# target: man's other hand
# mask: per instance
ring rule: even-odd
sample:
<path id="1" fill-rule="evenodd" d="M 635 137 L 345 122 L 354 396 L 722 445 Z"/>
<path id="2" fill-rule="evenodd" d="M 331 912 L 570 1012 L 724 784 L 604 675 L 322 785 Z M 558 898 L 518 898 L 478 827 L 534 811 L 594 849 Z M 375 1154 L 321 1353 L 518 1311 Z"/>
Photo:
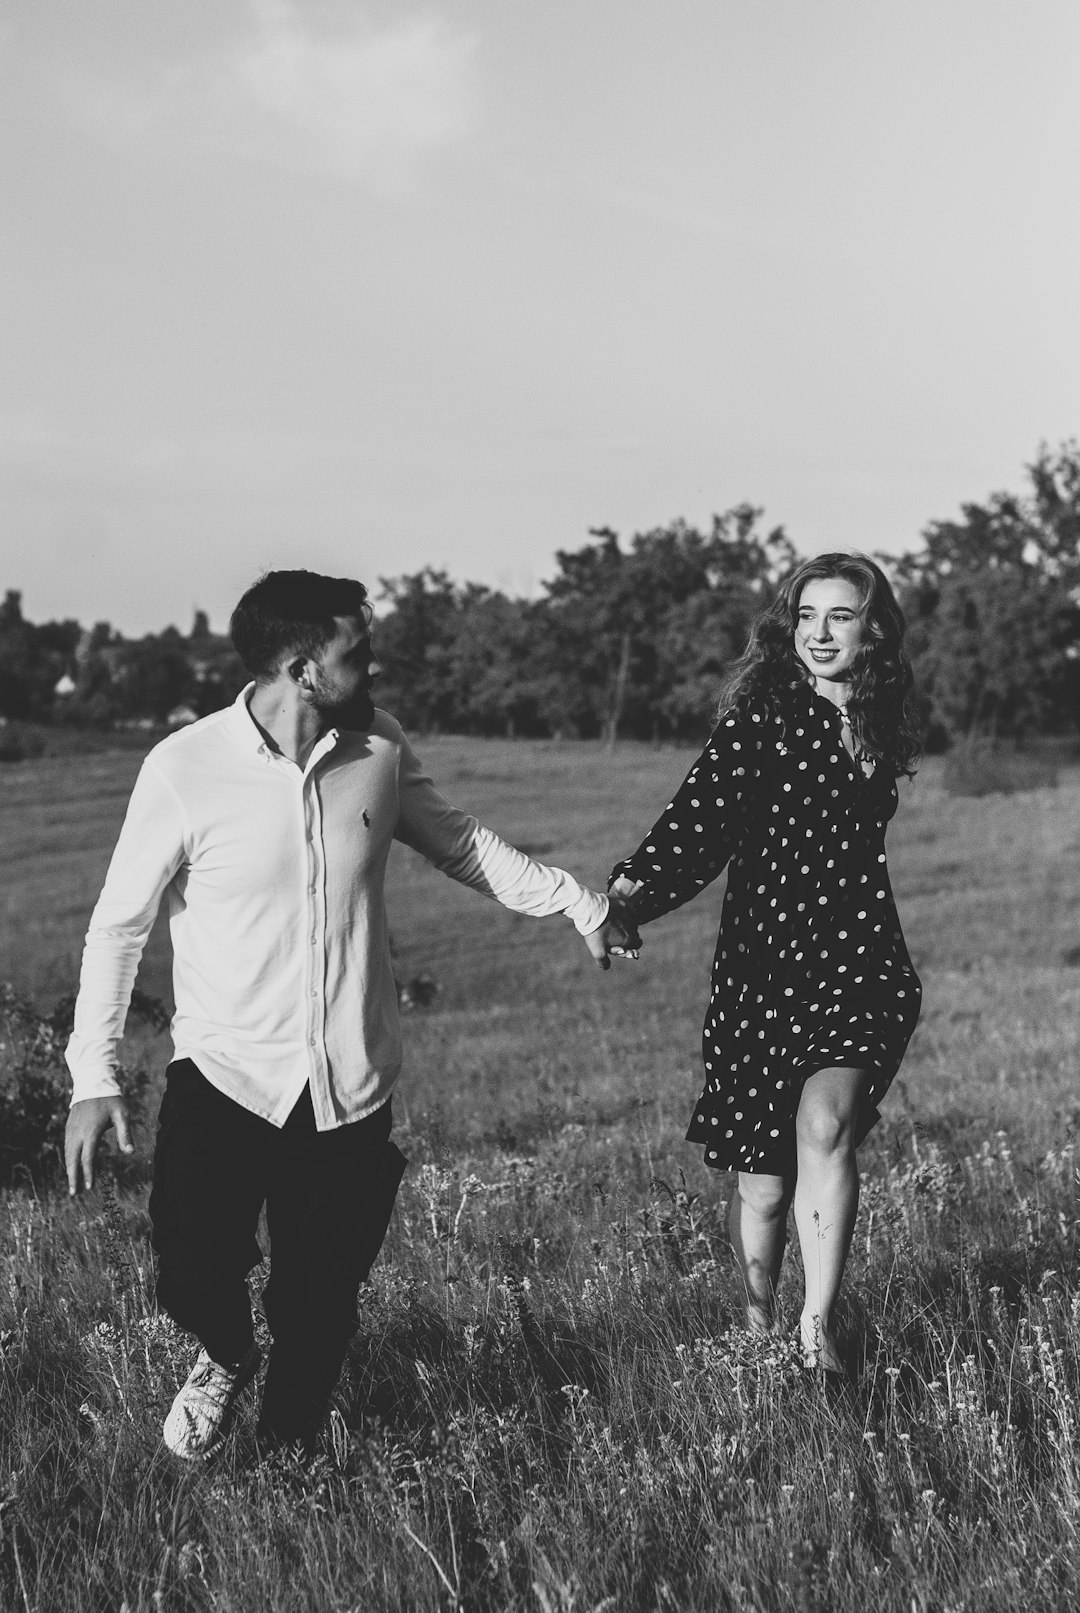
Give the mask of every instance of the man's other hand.
<path id="1" fill-rule="evenodd" d="M 126 1104 L 119 1095 L 86 1099 L 75 1103 L 69 1112 L 65 1136 L 65 1153 L 69 1193 L 73 1197 L 80 1191 L 80 1180 L 88 1190 L 93 1188 L 95 1155 L 100 1138 L 109 1127 L 115 1127 L 120 1150 L 127 1155 L 135 1151 L 131 1138 Z"/>
<path id="2" fill-rule="evenodd" d="M 609 914 L 604 923 L 598 929 L 583 937 L 588 949 L 600 967 L 605 970 L 610 968 L 610 956 L 637 958 L 642 943 L 631 905 L 620 895 L 609 893 Z"/>

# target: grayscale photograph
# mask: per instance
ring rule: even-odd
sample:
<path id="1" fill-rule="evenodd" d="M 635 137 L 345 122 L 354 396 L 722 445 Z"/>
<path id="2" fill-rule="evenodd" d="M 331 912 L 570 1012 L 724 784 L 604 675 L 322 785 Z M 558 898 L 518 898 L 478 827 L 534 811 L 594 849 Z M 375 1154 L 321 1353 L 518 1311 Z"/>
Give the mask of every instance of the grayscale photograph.
<path id="1" fill-rule="evenodd" d="M 1080 7 L 1051 0 L 0 0 L 0 1611 L 28 1613 L 1067 1613 L 1080 1583 Z"/>

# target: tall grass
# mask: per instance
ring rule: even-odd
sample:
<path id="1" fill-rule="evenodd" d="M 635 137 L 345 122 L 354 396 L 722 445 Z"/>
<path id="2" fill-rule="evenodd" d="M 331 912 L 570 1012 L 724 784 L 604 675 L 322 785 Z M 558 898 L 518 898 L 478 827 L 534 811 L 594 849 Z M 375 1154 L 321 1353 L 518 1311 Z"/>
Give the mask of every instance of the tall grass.
<path id="1" fill-rule="evenodd" d="M 433 1006 L 406 1020 L 408 1076 L 396 1100 L 399 1139 L 412 1160 L 384 1257 L 368 1287 L 322 1455 L 311 1467 L 253 1462 L 250 1404 L 220 1460 L 206 1468 L 179 1468 L 160 1447 L 160 1421 L 190 1362 L 190 1348 L 153 1309 L 143 1193 L 106 1190 L 77 1205 L 45 1192 L 9 1191 L 0 1213 L 0 1607 L 20 1610 L 527 1609 L 556 1613 L 663 1609 L 984 1610 L 1072 1608 L 1080 1563 L 1080 1314 L 1076 1056 L 1080 976 L 1060 960 L 1075 936 L 1077 788 L 948 804 L 932 770 L 904 800 L 891 859 L 903 917 L 927 985 L 927 1012 L 884 1120 L 863 1151 L 863 1194 L 842 1319 L 855 1381 L 837 1393 L 800 1370 L 792 1342 L 799 1306 L 798 1253 L 789 1256 L 779 1333 L 763 1341 L 741 1330 L 738 1283 L 723 1233 L 724 1185 L 680 1139 L 698 1085 L 697 1044 L 719 893 L 649 930 L 643 963 L 600 976 L 562 925 L 533 925 L 479 904 L 403 853 L 394 869 L 393 912 L 405 972 L 427 967 L 443 987 Z M 598 877 L 665 801 L 686 757 L 631 750 L 606 763 L 585 747 L 450 745 L 433 746 L 439 782 L 513 837 L 550 845 L 545 857 Z"/>
<path id="2" fill-rule="evenodd" d="M 1021 1172 L 1001 1135 L 965 1157 L 912 1137 L 869 1180 L 849 1278 L 845 1325 L 859 1380 L 837 1394 L 801 1371 L 789 1329 L 764 1341 L 739 1329 L 738 1290 L 713 1202 L 627 1167 L 629 1136 L 615 1157 L 571 1124 L 529 1154 L 440 1161 L 421 1134 L 409 1139 L 417 1163 L 402 1196 L 389 1256 L 369 1289 L 324 1453 L 311 1468 L 253 1464 L 248 1423 L 214 1467 L 178 1470 L 160 1449 L 159 1419 L 185 1373 L 189 1353 L 152 1307 L 140 1209 L 107 1202 L 86 1216 L 62 1202 L 11 1199 L 2 1249 L 5 1497 L 0 1568 L 10 1607 L 371 1608 L 865 1608 L 1003 1609 L 1069 1606 L 1076 1582 L 1080 1475 L 1080 1304 L 1075 1146 L 1070 1143 Z"/>

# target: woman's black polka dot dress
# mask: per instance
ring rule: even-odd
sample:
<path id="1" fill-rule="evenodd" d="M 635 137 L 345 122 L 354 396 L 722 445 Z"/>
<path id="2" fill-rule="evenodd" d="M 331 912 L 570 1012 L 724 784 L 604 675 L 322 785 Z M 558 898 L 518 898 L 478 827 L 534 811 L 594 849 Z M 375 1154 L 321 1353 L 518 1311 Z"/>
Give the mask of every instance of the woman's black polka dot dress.
<path id="1" fill-rule="evenodd" d="M 706 1164 L 721 1169 L 787 1175 L 794 1164 L 794 1123 L 803 1083 L 816 1069 L 858 1066 L 870 1076 L 862 1134 L 878 1119 L 876 1108 L 898 1068 L 920 1012 L 921 989 L 904 942 L 886 870 L 884 837 L 898 801 L 896 780 L 881 763 L 867 779 L 842 745 L 840 712 L 807 683 L 782 695 L 778 716 L 753 708 L 724 718 L 678 792 L 638 850 L 612 872 L 642 882 L 635 906 L 643 922 L 686 903 L 730 865 L 703 1039 L 706 1080 L 686 1137 L 704 1145 Z"/>

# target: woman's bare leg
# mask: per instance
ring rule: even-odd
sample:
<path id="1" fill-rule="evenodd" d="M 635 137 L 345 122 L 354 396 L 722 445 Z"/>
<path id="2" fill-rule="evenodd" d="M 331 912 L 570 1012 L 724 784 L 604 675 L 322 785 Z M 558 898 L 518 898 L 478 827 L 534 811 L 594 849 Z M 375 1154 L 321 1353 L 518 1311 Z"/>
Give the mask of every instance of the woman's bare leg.
<path id="1" fill-rule="evenodd" d="M 747 1324 L 752 1331 L 767 1331 L 774 1323 L 775 1297 L 786 1241 L 786 1223 L 794 1184 L 779 1176 L 739 1173 L 736 1189 L 730 1200 L 728 1218 L 729 1237 L 743 1276 L 747 1309 Z"/>
<path id="2" fill-rule="evenodd" d="M 805 1297 L 800 1326 L 806 1363 L 834 1372 L 844 1372 L 833 1329 L 833 1311 L 842 1280 L 858 1209 L 859 1187 L 854 1138 L 866 1080 L 865 1073 L 854 1068 L 834 1068 L 817 1071 L 804 1085 L 797 1117 L 797 1180 L 794 1197 L 794 1212 L 805 1274 Z"/>

